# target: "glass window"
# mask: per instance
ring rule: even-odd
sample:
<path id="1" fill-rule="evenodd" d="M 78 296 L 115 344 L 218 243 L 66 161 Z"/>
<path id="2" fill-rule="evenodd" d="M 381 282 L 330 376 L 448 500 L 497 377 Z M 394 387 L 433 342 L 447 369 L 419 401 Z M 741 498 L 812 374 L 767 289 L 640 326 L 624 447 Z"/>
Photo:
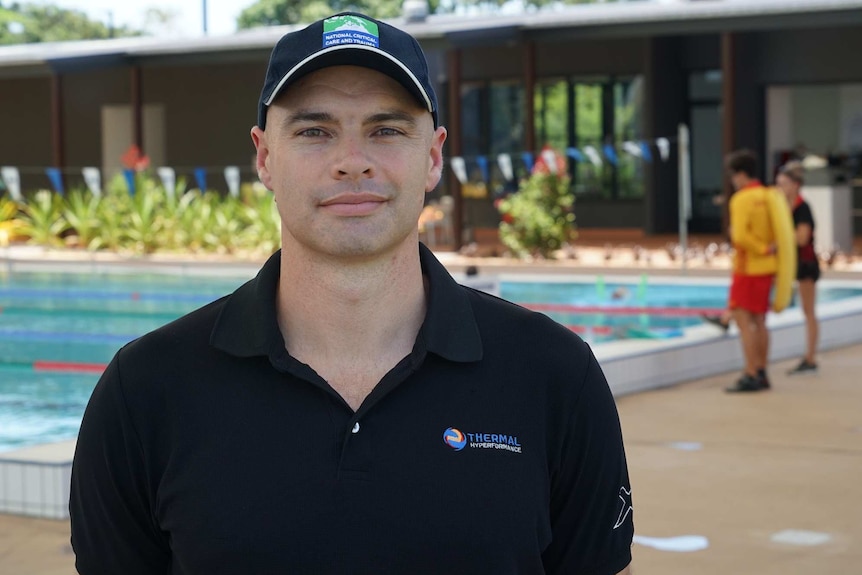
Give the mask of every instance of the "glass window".
<path id="1" fill-rule="evenodd" d="M 643 85 L 642 78 L 638 77 L 632 80 L 618 81 L 613 84 L 614 95 L 615 137 L 618 158 L 617 181 L 619 197 L 628 198 L 638 198 L 644 196 L 644 169 L 643 160 L 622 150 L 622 143 L 629 141 L 639 141 L 641 134 L 641 121 Z"/>
<path id="2" fill-rule="evenodd" d="M 465 156 L 474 156 L 482 152 L 483 145 L 482 108 L 481 104 L 483 87 L 478 84 L 466 84 L 461 87 L 461 125 L 462 151 Z"/>
<path id="3" fill-rule="evenodd" d="M 574 100 L 572 104 L 575 138 L 573 145 L 583 153 L 586 146 L 592 146 L 600 155 L 603 138 L 603 122 L 602 83 L 574 83 Z M 584 161 L 575 162 L 575 167 L 573 175 L 573 187 L 576 194 L 587 194 L 605 197 L 610 197 L 611 190 L 605 185 L 604 170 L 605 166 L 598 168 L 585 156 Z"/>
<path id="4" fill-rule="evenodd" d="M 524 141 L 524 91 L 522 85 L 517 82 L 495 82 L 490 85 L 490 148 L 489 153 L 493 157 L 502 152 L 513 153 L 523 149 Z"/>
<path id="5" fill-rule="evenodd" d="M 568 146 L 568 116 L 566 112 L 568 107 L 568 82 L 564 80 L 546 80 L 537 86 L 534 102 L 536 138 L 537 145 L 541 150 L 546 144 L 559 151 L 564 151 Z"/>
<path id="6" fill-rule="evenodd" d="M 601 78 L 548 79 L 540 81 L 536 87 L 534 112 L 537 148 L 548 144 L 563 154 L 568 146 L 580 149 L 584 161 L 569 161 L 573 193 L 604 198 L 643 198 L 645 186 L 643 160 L 622 150 L 624 141 L 639 141 L 641 134 L 643 87 L 642 76 L 625 79 Z M 613 144 L 617 158 L 617 167 L 608 160 L 604 148 L 605 143 Z M 594 149 L 602 161 L 598 168 L 584 151 L 588 146 Z"/>
<path id="7" fill-rule="evenodd" d="M 722 82 L 722 74 L 720 70 L 709 70 L 690 74 L 689 79 L 689 100 L 721 100 Z"/>

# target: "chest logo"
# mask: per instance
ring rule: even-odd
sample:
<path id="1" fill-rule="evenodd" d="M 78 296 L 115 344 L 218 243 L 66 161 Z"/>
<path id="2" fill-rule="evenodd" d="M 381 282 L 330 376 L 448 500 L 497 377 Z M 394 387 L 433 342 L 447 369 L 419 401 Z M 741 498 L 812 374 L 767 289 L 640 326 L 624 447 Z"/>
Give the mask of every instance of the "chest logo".
<path id="1" fill-rule="evenodd" d="M 522 448 L 517 436 L 507 434 L 489 433 L 464 432 L 454 427 L 450 427 L 445 430 L 443 434 L 443 440 L 444 444 L 456 451 L 460 451 L 467 447 L 474 449 L 491 449 L 508 451 L 514 453 L 522 453 Z"/>
<path id="2" fill-rule="evenodd" d="M 443 435 L 443 439 L 444 443 L 456 451 L 460 451 L 465 447 L 467 440 L 465 434 L 456 428 L 447 428 Z"/>

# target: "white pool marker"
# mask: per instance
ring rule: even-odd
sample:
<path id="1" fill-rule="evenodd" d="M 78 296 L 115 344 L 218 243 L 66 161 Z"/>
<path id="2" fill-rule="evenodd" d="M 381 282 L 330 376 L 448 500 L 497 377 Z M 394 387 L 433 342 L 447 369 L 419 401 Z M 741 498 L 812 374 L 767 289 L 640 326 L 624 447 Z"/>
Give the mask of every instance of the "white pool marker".
<path id="1" fill-rule="evenodd" d="M 667 444 L 671 448 L 684 451 L 697 451 L 703 449 L 703 444 L 699 442 L 672 442 Z"/>
<path id="2" fill-rule="evenodd" d="M 708 548 L 709 544 L 707 537 L 697 535 L 687 535 L 671 537 L 651 537 L 638 535 L 634 535 L 633 542 L 662 551 L 679 552 L 692 552 L 702 550 Z"/>
<path id="3" fill-rule="evenodd" d="M 824 544 L 832 540 L 832 536 L 826 533 L 802 530 L 787 529 L 773 534 L 770 538 L 772 542 L 800 546 L 815 546 Z"/>

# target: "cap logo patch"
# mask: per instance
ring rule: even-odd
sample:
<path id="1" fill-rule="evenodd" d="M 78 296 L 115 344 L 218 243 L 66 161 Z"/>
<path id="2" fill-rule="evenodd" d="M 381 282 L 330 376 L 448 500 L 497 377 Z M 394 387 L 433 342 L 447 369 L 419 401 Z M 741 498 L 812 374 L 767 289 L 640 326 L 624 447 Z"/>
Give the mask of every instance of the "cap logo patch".
<path id="1" fill-rule="evenodd" d="M 379 48 L 379 33 L 377 24 L 361 17 L 350 15 L 341 15 L 326 19 L 323 23 L 323 47 L 328 47 L 347 44 L 357 44 Z"/>

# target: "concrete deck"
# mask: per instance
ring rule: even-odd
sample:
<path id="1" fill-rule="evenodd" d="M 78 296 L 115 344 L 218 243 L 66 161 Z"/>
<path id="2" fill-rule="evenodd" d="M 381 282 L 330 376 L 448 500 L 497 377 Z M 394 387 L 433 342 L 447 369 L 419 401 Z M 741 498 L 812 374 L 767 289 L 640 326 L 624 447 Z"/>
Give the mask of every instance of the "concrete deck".
<path id="1" fill-rule="evenodd" d="M 782 362 L 771 365 L 772 391 L 749 395 L 727 395 L 721 390 L 737 374 L 729 373 L 668 388 L 621 397 L 618 404 L 626 441 L 634 494 L 637 536 L 664 538 L 688 535 L 706 537 L 709 547 L 691 552 L 662 551 L 636 543 L 634 547 L 634 575 L 717 575 L 756 573 L 760 575 L 835 575 L 858 572 L 862 563 L 862 502 L 857 490 L 862 464 L 862 344 L 821 354 L 819 375 L 790 378 L 783 374 L 792 362 Z M 69 522 L 0 515 L 0 572 L 18 575 L 70 575 L 75 572 L 69 542 Z M 797 543 L 779 542 L 782 537 Z"/>

